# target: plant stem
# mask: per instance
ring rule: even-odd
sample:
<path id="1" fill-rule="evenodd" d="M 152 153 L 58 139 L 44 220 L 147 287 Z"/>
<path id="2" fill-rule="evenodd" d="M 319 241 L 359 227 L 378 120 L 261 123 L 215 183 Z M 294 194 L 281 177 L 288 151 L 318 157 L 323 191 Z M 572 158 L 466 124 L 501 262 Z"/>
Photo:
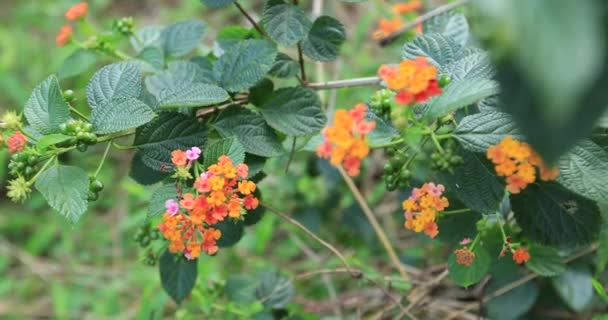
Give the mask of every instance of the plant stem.
<path id="1" fill-rule="evenodd" d="M 422 15 L 418 17 L 414 20 L 404 25 L 398 30 L 394 32 L 380 41 L 380 46 L 385 46 L 391 43 L 397 39 L 402 34 L 422 23 L 430 19 L 449 11 L 466 4 L 472 0 L 461 0 L 452 3 L 441 6 Z"/>
<path id="2" fill-rule="evenodd" d="M 326 90 L 331 89 L 353 87 L 364 86 L 379 85 L 381 80 L 379 77 L 365 77 L 361 78 L 357 78 L 341 80 L 321 82 L 322 83 L 309 83 L 305 85 L 308 87 L 317 90 Z"/>
<path id="3" fill-rule="evenodd" d="M 291 149 L 289 156 L 288 161 L 285 168 L 285 173 L 288 173 L 290 165 L 293 160 L 295 153 L 296 141 L 296 137 L 293 137 L 293 139 Z"/>
<path id="4" fill-rule="evenodd" d="M 260 205 L 264 207 L 268 210 L 274 213 L 289 223 L 295 226 L 301 230 L 305 233 L 311 238 L 318 242 L 338 257 L 346 268 L 348 269 L 353 277 L 358 278 L 361 276 L 361 273 L 356 270 L 352 268 L 340 251 L 330 244 L 320 238 L 314 233 L 307 228 L 296 220 L 290 217 L 286 214 L 272 207 L 265 203 L 261 202 L 260 201 Z"/>
<path id="5" fill-rule="evenodd" d="M 437 140 L 448 139 L 453 137 L 454 135 L 450 133 L 446 134 L 441 134 L 437 135 L 436 133 L 435 137 Z"/>
<path id="6" fill-rule="evenodd" d="M 118 138 L 135 134 L 135 130 L 130 130 L 122 132 L 121 132 L 105 136 L 98 139 L 98 142 L 102 142 L 112 140 Z"/>
<path id="7" fill-rule="evenodd" d="M 131 60 L 134 58 L 129 55 L 117 49 L 112 52 L 116 57 L 117 57 L 123 60 Z"/>
<path id="8" fill-rule="evenodd" d="M 74 107 L 70 105 L 69 107 L 70 111 L 77 115 L 83 119 L 87 121 L 91 121 L 90 120 L 89 118 Z"/>
<path id="9" fill-rule="evenodd" d="M 473 251 L 478 243 L 480 239 L 481 238 L 479 233 L 478 232 L 472 243 L 469 249 L 471 251 Z"/>
<path id="10" fill-rule="evenodd" d="M 383 144 L 377 145 L 370 148 L 374 149 L 380 149 L 397 145 L 401 144 L 405 141 L 404 140 L 400 138 L 400 139 Z"/>
<path id="11" fill-rule="evenodd" d="M 435 146 L 439 152 L 443 154 L 444 152 L 444 150 L 441 146 L 435 134 L 433 133 L 431 133 L 430 136 Z"/>
<path id="12" fill-rule="evenodd" d="M 28 186 L 30 186 L 34 184 L 39 177 L 48 167 L 56 158 L 56 156 L 52 156 L 52 157 L 47 160 L 47 161 L 43 166 L 36 174 L 35 176 L 30 179 L 27 183 Z"/>
<path id="13" fill-rule="evenodd" d="M 392 263 L 405 281 L 409 281 L 409 277 L 388 238 L 378 222 L 363 196 L 355 184 L 351 177 L 347 175 L 347 174 L 341 166 L 337 166 L 339 171 L 356 200 L 369 221 L 382 244 L 387 252 Z"/>
<path id="14" fill-rule="evenodd" d="M 303 53 L 301 42 L 298 42 L 297 47 L 298 51 L 298 55 L 300 67 L 301 79 L 302 83 L 305 84 L 307 83 L 307 78 L 305 68 Z"/>
<path id="15" fill-rule="evenodd" d="M 101 160 L 94 174 L 94 177 L 97 177 L 101 170 L 109 153 L 110 147 L 111 149 L 112 143 L 114 141 L 109 141 L 107 145 Z"/>
<path id="16" fill-rule="evenodd" d="M 239 3 L 235 1 L 234 3 L 235 5 L 238 9 L 253 26 L 262 36 L 266 36 L 266 34 L 264 31 L 251 16 L 252 15 L 249 15 Z"/>
<path id="17" fill-rule="evenodd" d="M 452 210 L 444 211 L 440 214 L 445 215 L 455 214 L 467 212 L 473 211 L 472 210 L 468 208 L 465 208 L 463 209 Z"/>

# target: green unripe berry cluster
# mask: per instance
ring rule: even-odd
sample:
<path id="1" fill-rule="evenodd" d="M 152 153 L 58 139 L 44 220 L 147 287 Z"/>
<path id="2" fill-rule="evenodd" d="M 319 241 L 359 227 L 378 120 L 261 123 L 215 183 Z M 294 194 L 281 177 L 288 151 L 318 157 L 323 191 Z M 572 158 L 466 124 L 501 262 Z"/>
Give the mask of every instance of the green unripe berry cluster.
<path id="1" fill-rule="evenodd" d="M 90 201 L 94 201 L 98 200 L 99 196 L 99 194 L 104 188 L 104 184 L 94 176 L 89 176 L 89 185 L 88 200 Z"/>
<path id="2" fill-rule="evenodd" d="M 118 20 L 115 20 L 113 24 L 112 29 L 116 32 L 123 35 L 128 36 L 132 35 L 134 31 L 134 21 L 132 17 L 125 17 Z"/>
<path id="3" fill-rule="evenodd" d="M 390 121 L 391 117 L 391 103 L 394 94 L 390 90 L 384 89 L 375 92 L 371 97 L 370 106 L 373 112 L 381 118 L 386 121 Z"/>
<path id="4" fill-rule="evenodd" d="M 443 152 L 435 152 L 431 154 L 431 158 L 432 162 L 431 165 L 431 169 L 445 172 L 454 173 L 454 169 L 463 163 L 462 157 L 454 153 L 455 144 L 453 140 L 448 140 L 445 144 Z"/>
<path id="5" fill-rule="evenodd" d="M 41 161 L 40 157 L 34 150 L 30 149 L 26 149 L 21 152 L 13 154 L 8 165 L 9 173 L 14 177 L 21 176 L 27 179 L 32 178 L 41 168 Z"/>
<path id="6" fill-rule="evenodd" d="M 386 149 L 389 160 L 384 164 L 382 176 L 388 191 L 393 191 L 398 188 L 403 189 L 409 187 L 412 174 L 406 165 L 407 160 L 408 160 L 406 152 L 393 147 L 391 147 Z"/>
<path id="7" fill-rule="evenodd" d="M 98 138 L 93 132 L 93 125 L 89 123 L 82 120 L 71 119 L 66 122 L 60 125 L 60 129 L 62 133 L 66 135 L 76 137 L 73 140 L 68 142 L 68 146 L 69 145 L 77 144 L 78 150 L 83 152 L 86 151 L 89 145 L 93 145 L 98 142 Z"/>
<path id="8" fill-rule="evenodd" d="M 147 223 L 140 227 L 135 233 L 133 238 L 135 242 L 139 244 L 143 248 L 148 248 L 152 242 L 156 240 L 161 239 L 161 235 L 159 230 L 151 227 L 151 224 Z M 158 259 L 158 257 L 151 248 L 146 252 L 143 258 L 143 263 L 147 265 L 155 265 Z"/>

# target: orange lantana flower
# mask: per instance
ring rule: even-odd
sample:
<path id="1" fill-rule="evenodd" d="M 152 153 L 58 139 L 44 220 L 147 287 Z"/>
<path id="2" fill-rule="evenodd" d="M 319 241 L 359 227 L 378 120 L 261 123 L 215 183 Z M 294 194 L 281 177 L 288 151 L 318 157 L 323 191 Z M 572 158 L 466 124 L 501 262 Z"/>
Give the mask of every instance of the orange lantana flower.
<path id="1" fill-rule="evenodd" d="M 423 232 L 431 238 L 435 238 L 439 232 L 436 222 L 437 213 L 443 211 L 449 206 L 449 202 L 447 198 L 442 196 L 445 189 L 443 185 L 430 182 L 422 185 L 422 188 L 414 188 L 409 198 L 402 202 L 402 206 L 405 211 L 405 228 L 413 230 L 416 232 Z"/>
<path id="2" fill-rule="evenodd" d="M 413 0 L 408 2 L 400 3 L 396 4 L 392 6 L 392 9 L 395 14 L 403 14 L 415 11 L 421 8 L 423 3 L 419 0 Z"/>
<path id="3" fill-rule="evenodd" d="M 413 60 L 404 60 L 397 66 L 392 66 L 382 65 L 379 70 L 379 74 L 381 78 L 386 84 L 388 88 L 397 92 L 395 98 L 397 103 L 404 104 L 409 104 L 413 102 L 424 102 L 433 96 L 441 94 L 442 91 L 437 80 L 437 70 L 435 66 L 430 65 L 425 57 L 418 57 Z"/>
<path id="4" fill-rule="evenodd" d="M 73 30 L 72 26 L 68 25 L 64 25 L 60 30 L 57 36 L 56 37 L 56 43 L 58 47 L 62 47 L 64 46 L 71 40 L 72 36 Z"/>
<path id="5" fill-rule="evenodd" d="M 389 20 L 385 18 L 381 18 L 378 23 L 378 27 L 375 32 L 371 35 L 374 40 L 381 40 L 389 36 L 403 27 L 403 22 L 400 17 L 396 15 Z"/>
<path id="6" fill-rule="evenodd" d="M 88 4 L 85 2 L 81 2 L 71 7 L 66 11 L 65 15 L 66 19 L 70 20 L 71 21 L 77 20 L 83 17 L 87 14 L 88 8 Z"/>

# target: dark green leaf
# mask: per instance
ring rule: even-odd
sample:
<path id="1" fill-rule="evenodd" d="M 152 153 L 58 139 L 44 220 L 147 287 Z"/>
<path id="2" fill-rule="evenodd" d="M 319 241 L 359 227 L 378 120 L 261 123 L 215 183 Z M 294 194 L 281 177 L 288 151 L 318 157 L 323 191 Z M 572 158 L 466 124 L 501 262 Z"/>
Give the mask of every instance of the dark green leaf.
<path id="1" fill-rule="evenodd" d="M 176 87 L 167 88 L 160 91 L 157 96 L 159 105 L 161 108 L 198 107 L 207 106 L 223 102 L 229 99 L 230 97 L 227 92 L 223 89 L 214 85 L 202 83 L 192 83 L 192 84 Z"/>
<path id="2" fill-rule="evenodd" d="M 42 194 L 51 207 L 67 218 L 73 224 L 77 223 L 82 215 L 87 210 L 87 198 L 89 186 L 89 179 L 87 174 L 83 169 L 76 167 L 60 165 L 54 165 L 42 173 L 38 178 L 35 184 L 36 189 Z"/>
<path id="3" fill-rule="evenodd" d="M 488 54 L 481 50 L 474 50 L 462 58 L 445 65 L 440 70 L 441 73 L 449 76 L 454 81 L 466 79 L 477 79 L 481 78 L 486 79 L 491 79 L 495 75 L 495 71 Z"/>
<path id="4" fill-rule="evenodd" d="M 277 52 L 275 47 L 270 42 L 263 40 L 251 39 L 238 42 L 229 48 L 218 60 L 214 66 L 214 74 L 221 87 L 231 92 L 237 92 L 255 85 L 258 81 L 262 79 L 271 68 L 275 60 Z"/>
<path id="5" fill-rule="evenodd" d="M 146 185 L 146 186 L 155 184 L 161 181 L 171 175 L 171 173 L 169 170 L 161 171 L 160 168 L 161 167 L 151 168 L 143 162 L 142 157 L 144 156 L 141 151 L 137 151 L 133 157 L 130 167 L 129 176 L 136 182 L 142 185 Z"/>
<path id="6" fill-rule="evenodd" d="M 344 26 L 337 20 L 329 16 L 321 16 L 315 20 L 315 21 L 310 32 L 302 42 L 302 51 L 310 58 L 317 61 L 330 61 L 335 60 L 338 56 L 341 46 L 346 39 L 346 32 Z"/>
<path id="7" fill-rule="evenodd" d="M 207 6 L 215 8 L 222 7 L 226 6 L 235 2 L 235 0 L 201 0 L 202 3 Z"/>
<path id="8" fill-rule="evenodd" d="M 431 98 L 425 105 L 425 116 L 432 117 L 440 117 L 472 104 L 490 96 L 497 94 L 499 91 L 498 83 L 492 80 L 479 78 L 475 79 L 467 79 L 451 82 L 443 91 L 441 95 Z"/>
<path id="9" fill-rule="evenodd" d="M 189 21 L 179 22 L 167 27 L 162 31 L 160 36 L 162 48 L 167 56 L 176 57 L 180 57 L 189 53 L 199 45 L 206 30 L 206 26 L 203 22 L 196 20 L 187 20 Z"/>
<path id="10" fill-rule="evenodd" d="M 81 74 L 85 72 L 95 65 L 97 61 L 97 55 L 92 50 L 84 49 L 79 48 L 74 51 L 63 63 L 59 69 L 58 74 L 59 79 L 64 79 L 76 76 Z"/>
<path id="11" fill-rule="evenodd" d="M 291 136 L 301 136 L 315 133 L 320 131 L 325 124 L 326 118 L 321 109 L 321 102 L 316 92 L 311 89 L 300 87 L 294 87 L 290 88 L 282 88 L 274 92 L 260 108 L 260 112 L 270 126 L 279 131 Z"/>
<path id="12" fill-rule="evenodd" d="M 59 126 L 70 118 L 70 113 L 68 105 L 63 98 L 59 83 L 56 77 L 53 75 L 48 77 L 45 81 L 39 84 L 34 90 L 24 106 L 24 114 L 31 127 L 42 134 L 46 134 L 59 133 Z"/>
<path id="13" fill-rule="evenodd" d="M 263 105 L 271 96 L 274 90 L 274 85 L 272 81 L 266 78 L 265 78 L 260 81 L 254 86 L 250 88 L 249 93 L 249 102 L 254 105 L 259 107 Z"/>
<path id="14" fill-rule="evenodd" d="M 244 231 L 244 226 L 242 221 L 236 221 L 227 217 L 226 219 L 214 225 L 213 227 L 221 231 L 221 237 L 217 241 L 217 245 L 222 248 L 229 247 L 235 245 L 242 238 Z"/>
<path id="15" fill-rule="evenodd" d="M 255 292 L 256 297 L 268 308 L 277 309 L 286 307 L 294 294 L 294 288 L 290 279 L 284 275 L 277 272 L 264 272 L 259 275 L 259 284 Z"/>
<path id="16" fill-rule="evenodd" d="M 278 43 L 284 46 L 290 46 L 295 44 L 304 38 L 312 27 L 312 24 L 302 9 L 295 5 L 290 3 L 286 3 L 282 0 L 270 0 L 264 8 L 263 17 L 264 26 L 270 37 Z"/>
<path id="17" fill-rule="evenodd" d="M 188 261 L 183 257 L 177 257 L 175 256 L 167 250 L 166 250 L 159 259 L 159 267 L 161 282 L 164 289 L 177 303 L 181 303 L 184 298 L 190 294 L 196 282 L 197 274 L 197 260 Z"/>
<path id="18" fill-rule="evenodd" d="M 511 116 L 505 113 L 494 111 L 485 111 L 479 113 L 464 117 L 460 122 L 454 133 L 457 140 L 467 149 L 476 152 L 481 152 L 485 153 L 488 148 L 493 145 L 498 144 L 501 140 L 507 136 L 511 136 L 515 139 L 521 141 L 525 141 L 525 138 L 519 131 Z"/>
<path id="19" fill-rule="evenodd" d="M 242 304 L 248 304 L 256 301 L 255 295 L 255 291 L 257 284 L 257 279 L 256 279 L 249 275 L 241 274 L 233 274 L 226 279 L 225 291 L 227 296 L 230 301 L 236 302 Z"/>
<path id="20" fill-rule="evenodd" d="M 493 299 L 486 305 L 488 317 L 493 320 L 514 320 L 518 319 L 533 307 L 539 294 L 539 289 L 537 283 L 529 281 Z M 489 295 L 518 280 L 522 277 L 517 271 L 517 268 L 492 278 L 490 283 L 485 290 Z"/>
<path id="21" fill-rule="evenodd" d="M 456 263 L 456 257 L 454 253 L 451 254 L 448 260 L 448 267 L 450 279 L 460 286 L 467 287 L 480 281 L 486 274 L 490 265 L 490 257 L 485 248 L 478 245 L 473 251 L 475 254 L 475 258 L 470 266 L 461 265 Z"/>
<path id="22" fill-rule="evenodd" d="M 203 164 L 204 168 L 207 168 L 213 164 L 217 163 L 219 157 L 223 155 L 227 155 L 232 161 L 236 165 L 244 162 L 245 158 L 245 151 L 243 147 L 235 137 L 230 137 L 217 140 L 213 141 L 209 139 L 209 144 L 204 148 L 204 152 L 203 156 L 204 162 Z"/>
<path id="23" fill-rule="evenodd" d="M 396 129 L 394 127 L 377 116 L 373 112 L 367 111 L 365 119 L 367 121 L 375 121 L 376 127 L 367 135 L 368 143 L 372 148 L 381 145 L 391 142 L 391 141 L 394 136 L 399 134 L 399 131 Z"/>
<path id="24" fill-rule="evenodd" d="M 148 105 L 135 98 L 120 97 L 116 97 L 102 105 L 102 106 L 92 109 L 91 122 L 94 126 L 95 133 L 100 134 L 108 134 L 138 127 L 151 121 L 156 115 Z"/>
<path id="25" fill-rule="evenodd" d="M 531 258 L 526 264 L 528 268 L 537 274 L 547 277 L 555 276 L 561 273 L 565 270 L 565 266 L 560 257 L 556 249 L 550 247 L 546 247 L 534 244 L 528 248 Z"/>
<path id="26" fill-rule="evenodd" d="M 136 98 L 140 95 L 141 87 L 141 71 L 134 61 L 116 63 L 106 66 L 96 72 L 90 81 L 87 86 L 87 99 L 90 106 L 93 109 L 104 106 L 115 98 Z"/>
<path id="27" fill-rule="evenodd" d="M 427 57 L 429 62 L 437 67 L 440 67 L 460 59 L 464 56 L 464 52 L 463 47 L 447 36 L 437 33 L 431 33 L 416 37 L 413 41 L 406 43 L 401 54 L 403 59 L 414 59 L 420 56 Z"/>
<path id="28" fill-rule="evenodd" d="M 592 283 L 592 277 L 591 270 L 586 265 L 580 264 L 576 264 L 567 267 L 565 271 L 558 276 L 551 278 L 554 287 L 565 303 L 577 312 L 581 312 L 591 305 L 594 297 L 594 291 Z"/>
<path id="29" fill-rule="evenodd" d="M 177 193 L 175 184 L 165 184 L 156 189 L 152 194 L 148 207 L 147 220 L 161 215 L 166 212 L 165 203 L 167 200 L 172 199 L 177 200 Z"/>
<path id="30" fill-rule="evenodd" d="M 518 223 L 526 236 L 543 244 L 572 246 L 587 244 L 595 239 L 599 231 L 600 219 L 599 209 L 594 202 L 574 193 L 555 183 L 539 183 L 530 185 L 519 194 L 511 195 L 512 208 Z"/>
<path id="31" fill-rule="evenodd" d="M 583 140 L 576 145 L 565 155 L 559 159 L 558 164 L 560 170 L 560 174 L 557 181 L 567 188 L 581 195 L 593 200 L 600 202 L 608 202 L 608 153 L 598 145 L 589 140 Z"/>
<path id="32" fill-rule="evenodd" d="M 272 67 L 269 72 L 270 75 L 281 78 L 288 78 L 293 77 L 297 75 L 299 71 L 299 66 L 298 62 L 292 59 L 287 55 L 283 53 L 278 53 L 275 61 Z"/>
<path id="33" fill-rule="evenodd" d="M 483 216 L 479 213 L 471 211 L 467 212 L 447 215 L 440 218 L 437 223 L 440 231 L 438 237 L 442 242 L 449 243 L 457 243 L 466 238 L 473 239 L 477 232 L 476 224 Z"/>

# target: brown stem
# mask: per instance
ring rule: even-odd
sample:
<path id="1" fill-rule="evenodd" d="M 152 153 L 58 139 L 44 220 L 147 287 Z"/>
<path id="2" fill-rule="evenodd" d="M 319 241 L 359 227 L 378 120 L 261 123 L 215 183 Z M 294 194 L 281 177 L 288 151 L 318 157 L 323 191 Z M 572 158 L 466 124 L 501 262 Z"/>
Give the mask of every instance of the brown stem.
<path id="1" fill-rule="evenodd" d="M 251 15 L 249 15 L 239 3 L 235 1 L 234 4 L 245 17 L 253 26 L 260 34 L 260 35 L 265 36 L 266 34 L 264 31 L 257 23 L 253 18 Z"/>
<path id="2" fill-rule="evenodd" d="M 199 109 L 196 113 L 196 117 L 203 117 L 209 114 L 226 109 L 227 108 L 234 105 L 238 105 L 247 104 L 248 102 L 248 98 L 243 98 L 241 99 L 237 99 L 224 104 L 219 105 L 211 107 L 203 108 Z"/>
<path id="3" fill-rule="evenodd" d="M 402 34 L 422 23 L 432 18 L 466 4 L 472 0 L 461 0 L 452 3 L 441 6 L 422 15 L 418 17 L 414 20 L 406 24 L 399 29 L 381 40 L 380 43 L 381 46 L 385 46 L 393 42 Z"/>
<path id="4" fill-rule="evenodd" d="M 378 222 L 363 196 L 350 176 L 349 177 L 342 167 L 338 166 L 338 169 L 349 188 L 369 221 L 382 244 L 389 255 L 392 263 L 405 281 L 409 281 L 409 277 L 388 238 Z"/>
<path id="5" fill-rule="evenodd" d="M 303 53 L 301 42 L 297 43 L 298 53 L 300 68 L 301 76 L 301 80 L 305 85 L 307 82 L 307 78 L 305 68 Z"/>
<path id="6" fill-rule="evenodd" d="M 378 77 L 366 77 L 362 78 L 358 78 L 341 80 L 331 81 L 316 83 L 309 83 L 305 86 L 317 90 L 326 90 L 331 89 L 351 87 L 366 86 L 379 85 L 382 80 Z"/>

